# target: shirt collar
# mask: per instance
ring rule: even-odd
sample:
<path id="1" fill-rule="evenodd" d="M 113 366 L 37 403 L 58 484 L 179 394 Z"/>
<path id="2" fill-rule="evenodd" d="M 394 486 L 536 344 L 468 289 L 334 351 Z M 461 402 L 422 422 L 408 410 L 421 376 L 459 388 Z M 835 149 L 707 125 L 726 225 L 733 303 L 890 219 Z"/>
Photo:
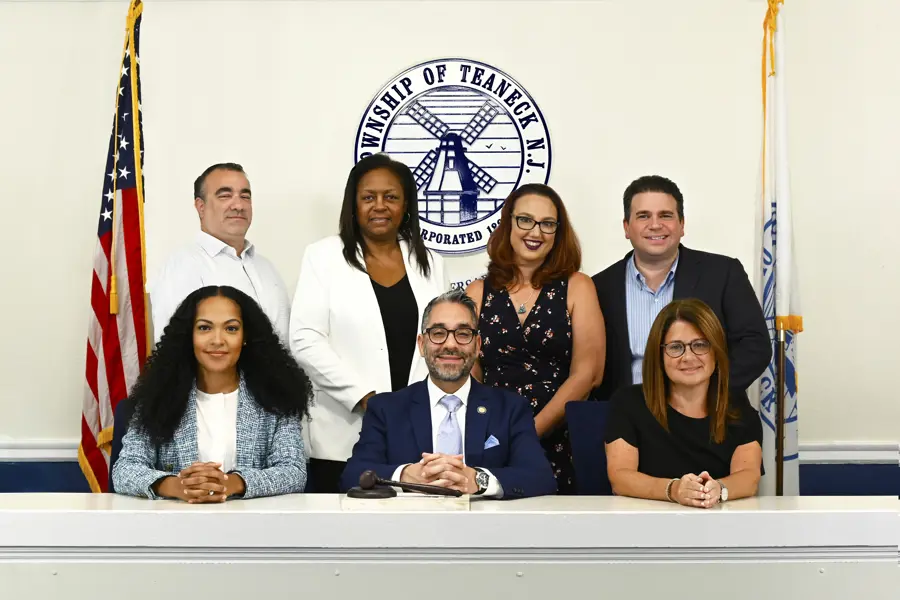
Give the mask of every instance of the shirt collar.
<path id="1" fill-rule="evenodd" d="M 448 394 L 436 386 L 429 375 L 427 382 L 427 386 L 430 404 L 432 408 L 436 407 L 442 398 Z M 463 406 L 467 406 L 467 401 L 471 388 L 471 377 L 468 377 L 462 387 L 452 394 L 461 400 Z"/>
<path id="2" fill-rule="evenodd" d="M 223 252 L 229 253 L 233 256 L 237 255 L 233 248 L 223 241 L 203 231 L 197 232 L 197 243 L 211 258 Z M 245 240 L 244 255 L 252 256 L 254 252 L 254 246 L 249 240 Z"/>
<path id="3" fill-rule="evenodd" d="M 634 252 L 633 251 L 626 265 L 626 270 L 629 278 L 636 279 L 642 284 L 646 286 L 646 280 L 642 273 L 636 267 Z M 680 257 L 680 251 L 676 254 L 676 258 L 671 267 L 663 284 L 664 285 L 670 282 L 674 278 Z"/>

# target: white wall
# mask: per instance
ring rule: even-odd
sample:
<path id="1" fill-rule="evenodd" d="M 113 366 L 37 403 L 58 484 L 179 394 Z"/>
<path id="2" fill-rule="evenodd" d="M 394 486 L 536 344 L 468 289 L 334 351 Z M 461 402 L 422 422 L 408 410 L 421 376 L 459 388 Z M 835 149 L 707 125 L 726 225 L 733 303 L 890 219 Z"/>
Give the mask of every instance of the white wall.
<path id="1" fill-rule="evenodd" d="M 397 72 L 432 58 L 461 56 L 489 63 L 516 78 L 538 102 L 551 131 L 553 150 L 551 183 L 565 198 L 582 240 L 585 271 L 593 275 L 630 249 L 621 231 L 621 194 L 630 179 L 657 172 L 673 178 L 686 194 L 687 245 L 735 256 L 753 273 L 760 137 L 760 51 L 765 1 L 672 2 L 663 0 L 576 2 L 306 2 L 150 0 L 144 10 L 142 49 L 147 251 L 151 277 L 171 247 L 190 238 L 197 226 L 191 195 L 192 180 L 210 163 L 235 160 L 245 165 L 254 189 L 255 218 L 250 238 L 274 261 L 293 290 L 303 245 L 334 231 L 359 119 L 375 93 Z M 801 443 L 880 442 L 900 439 L 900 411 L 890 376 L 900 357 L 893 335 L 900 323 L 892 305 L 900 279 L 894 251 L 896 190 L 891 175 L 897 168 L 900 43 L 892 28 L 900 19 L 900 5 L 893 0 L 863 0 L 850 7 L 836 0 L 788 0 L 788 90 L 797 250 L 806 329 L 800 340 Z M 0 269 L 7 290 L 0 300 L 5 342 L 1 347 L 0 440 L 73 439 L 79 437 L 92 252 L 127 1 L 0 2 L 0 166 L 0 180 L 7 195 L 7 257 Z M 451 260 L 451 276 L 462 278 L 481 272 L 484 254 Z"/>

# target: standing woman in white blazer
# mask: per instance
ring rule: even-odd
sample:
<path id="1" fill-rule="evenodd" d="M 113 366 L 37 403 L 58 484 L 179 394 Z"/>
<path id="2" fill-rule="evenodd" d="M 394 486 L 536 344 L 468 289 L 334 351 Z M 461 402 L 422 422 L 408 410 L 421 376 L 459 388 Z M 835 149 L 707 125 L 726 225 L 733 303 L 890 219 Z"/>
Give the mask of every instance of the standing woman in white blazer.
<path id="1" fill-rule="evenodd" d="M 376 393 L 395 391 L 428 376 L 427 368 L 415 345 L 424 307 L 432 299 L 448 289 L 441 257 L 425 248 L 419 228 L 417 192 L 414 176 L 407 166 L 381 153 L 360 160 L 349 174 L 340 217 L 340 234 L 323 239 L 306 247 L 292 307 L 290 323 L 291 351 L 313 383 L 314 394 L 309 413 L 309 476 L 313 492 L 337 493 L 340 476 L 357 440 L 368 399 Z"/>

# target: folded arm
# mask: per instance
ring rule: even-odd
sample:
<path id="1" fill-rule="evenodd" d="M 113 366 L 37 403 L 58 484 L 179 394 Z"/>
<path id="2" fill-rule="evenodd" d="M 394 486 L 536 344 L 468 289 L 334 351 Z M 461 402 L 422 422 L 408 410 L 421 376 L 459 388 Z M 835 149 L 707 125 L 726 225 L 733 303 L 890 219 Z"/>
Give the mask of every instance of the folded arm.
<path id="1" fill-rule="evenodd" d="M 367 470 L 372 470 L 380 477 L 384 479 L 391 479 L 397 470 L 403 467 L 406 463 L 387 463 L 387 427 L 383 410 L 380 404 L 378 395 L 369 400 L 367 409 L 363 419 L 359 438 L 353 448 L 351 457 L 348 461 L 341 478 L 340 487 L 342 493 L 353 487 L 358 485 L 360 475 Z"/>
<path id="2" fill-rule="evenodd" d="M 348 411 L 352 411 L 371 390 L 366 388 L 357 378 L 353 370 L 347 367 L 334 350 L 329 341 L 330 327 L 330 314 L 329 287 L 317 271 L 317 267 L 307 251 L 304 255 L 291 311 L 290 324 L 290 348 L 296 359 L 304 369 L 315 387 L 324 391 L 330 396 L 338 400 Z"/>
<path id="3" fill-rule="evenodd" d="M 261 469 L 246 468 L 233 470 L 243 479 L 245 486 L 243 498 L 249 498 L 299 493 L 303 491 L 307 481 L 306 458 L 299 417 L 278 417 L 274 435 L 266 456 L 266 467 Z"/>
<path id="4" fill-rule="evenodd" d="M 510 427 L 510 441 L 509 460 L 506 466 L 492 469 L 491 473 L 498 481 L 505 499 L 537 496 L 553 494 L 558 490 L 551 466 L 541 445 L 535 429 L 534 420 L 530 406 L 524 398 L 516 398 L 512 411 Z"/>
<path id="5" fill-rule="evenodd" d="M 730 364 L 730 385 L 737 388 L 746 389 L 764 372 L 772 357 L 772 346 L 767 325 L 759 302 L 747 275 L 739 261 L 734 258 L 728 272 L 723 298 L 724 328 L 726 332 Z"/>
<path id="6" fill-rule="evenodd" d="M 157 469 L 157 459 L 158 449 L 144 433 L 132 422 L 124 437 L 121 451 L 113 467 L 113 480 L 116 492 L 121 494 L 156 499 L 162 498 L 153 488 L 156 482 L 166 477 L 176 475 L 176 473 Z"/>

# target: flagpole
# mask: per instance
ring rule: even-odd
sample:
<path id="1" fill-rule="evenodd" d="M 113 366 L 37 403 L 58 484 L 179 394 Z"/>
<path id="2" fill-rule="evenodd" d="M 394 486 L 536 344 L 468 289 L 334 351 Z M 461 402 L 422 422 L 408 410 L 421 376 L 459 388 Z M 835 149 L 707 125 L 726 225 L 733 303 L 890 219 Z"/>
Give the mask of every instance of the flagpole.
<path id="1" fill-rule="evenodd" d="M 777 331 L 777 368 L 776 379 L 777 383 L 776 408 L 776 496 L 784 496 L 784 450 L 785 434 L 784 430 L 785 424 L 785 368 L 786 346 L 786 331 L 780 327 Z"/>

